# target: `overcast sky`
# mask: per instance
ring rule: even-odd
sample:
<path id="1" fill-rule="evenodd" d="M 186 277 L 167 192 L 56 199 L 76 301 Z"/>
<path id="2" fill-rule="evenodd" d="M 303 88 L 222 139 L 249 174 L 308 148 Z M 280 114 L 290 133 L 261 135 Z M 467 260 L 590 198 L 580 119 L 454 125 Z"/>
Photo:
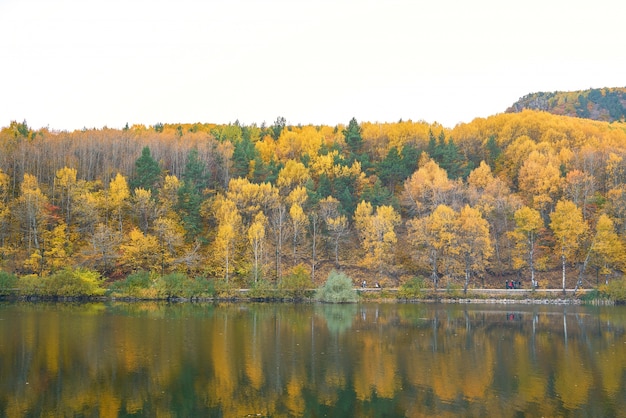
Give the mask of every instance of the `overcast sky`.
<path id="1" fill-rule="evenodd" d="M 519 1 L 495 0 L 264 0 L 0 0 L 0 126 L 8 126 L 11 120 L 26 121 L 31 127 L 64 130 L 110 127 L 117 128 L 134 124 L 213 122 L 272 123 L 281 115 L 291 124 L 345 124 L 354 116 L 360 121 L 394 122 L 400 119 L 435 121 L 449 126 L 502 112 L 524 94 L 533 92 L 626 86 L 626 57 L 624 47 L 626 4 L 623 0 L 531 0 Z"/>

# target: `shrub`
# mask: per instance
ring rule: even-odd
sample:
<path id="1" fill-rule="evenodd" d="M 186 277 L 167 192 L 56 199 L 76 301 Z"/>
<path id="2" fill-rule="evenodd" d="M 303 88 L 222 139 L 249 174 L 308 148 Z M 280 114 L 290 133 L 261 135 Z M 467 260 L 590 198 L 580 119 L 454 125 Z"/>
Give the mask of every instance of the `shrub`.
<path id="1" fill-rule="evenodd" d="M 72 270 L 68 268 L 60 271 L 48 277 L 41 277 L 34 275 L 28 275 L 19 279 L 17 284 L 20 294 L 24 296 L 63 297 L 81 297 L 102 296 L 105 292 L 100 274 L 94 271 L 83 269 Z"/>
<path id="2" fill-rule="evenodd" d="M 113 283 L 110 287 L 110 292 L 112 296 L 119 297 L 146 298 L 150 293 L 156 293 L 147 291 L 153 286 L 153 281 L 151 277 L 151 273 L 147 271 L 139 271 L 129 275 L 124 279 Z"/>
<path id="3" fill-rule="evenodd" d="M 423 276 L 419 276 L 411 279 L 402 284 L 398 290 L 398 297 L 404 299 L 412 299 L 421 298 L 423 295 L 423 290 L 425 286 L 425 282 Z"/>
<path id="4" fill-rule="evenodd" d="M 316 290 L 315 297 L 318 301 L 330 303 L 353 303 L 358 301 L 358 294 L 354 288 L 351 279 L 343 273 L 332 271 L 329 275 L 324 285 Z"/>
<path id="5" fill-rule="evenodd" d="M 17 286 L 18 280 L 16 276 L 11 274 L 4 271 L 0 271 L 0 296 L 4 296 L 10 294 Z"/>
<path id="6" fill-rule="evenodd" d="M 249 290 L 248 295 L 251 299 L 268 299 L 277 297 L 277 289 L 269 282 L 263 279 L 261 279 L 252 284 Z"/>
<path id="7" fill-rule="evenodd" d="M 602 296 L 619 303 L 626 303 L 626 278 L 622 278 L 622 279 L 610 281 L 608 285 L 603 285 L 599 287 L 599 294 Z"/>
<path id="8" fill-rule="evenodd" d="M 279 287 L 287 297 L 298 299 L 301 299 L 305 297 L 307 289 L 311 289 L 312 285 L 310 277 L 310 271 L 308 267 L 300 263 L 299 265 L 295 266 L 290 274 L 284 277 Z"/>

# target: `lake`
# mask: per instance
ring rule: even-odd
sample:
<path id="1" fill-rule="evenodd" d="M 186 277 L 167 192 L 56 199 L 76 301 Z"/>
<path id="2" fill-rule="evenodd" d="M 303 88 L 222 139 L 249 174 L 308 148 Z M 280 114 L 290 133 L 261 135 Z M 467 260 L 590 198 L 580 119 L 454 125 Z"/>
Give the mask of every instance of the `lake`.
<path id="1" fill-rule="evenodd" d="M 185 417 L 213 416 L 220 417 L 357 416 L 362 417 L 471 416 L 617 416 L 626 414 L 626 308 L 604 307 L 487 304 L 362 304 L 346 305 L 245 303 L 241 304 L 149 303 L 16 303 L 0 302 L 0 417 L 55 416 L 109 417 L 146 416 Z"/>

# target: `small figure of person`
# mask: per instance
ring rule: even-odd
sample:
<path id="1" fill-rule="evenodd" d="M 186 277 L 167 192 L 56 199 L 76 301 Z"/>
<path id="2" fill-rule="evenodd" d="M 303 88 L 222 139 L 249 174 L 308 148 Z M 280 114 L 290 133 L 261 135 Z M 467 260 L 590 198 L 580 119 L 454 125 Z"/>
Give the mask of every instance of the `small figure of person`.
<path id="1" fill-rule="evenodd" d="M 362 288 L 365 288 L 366 286 L 366 282 L 364 279 L 362 282 Z"/>

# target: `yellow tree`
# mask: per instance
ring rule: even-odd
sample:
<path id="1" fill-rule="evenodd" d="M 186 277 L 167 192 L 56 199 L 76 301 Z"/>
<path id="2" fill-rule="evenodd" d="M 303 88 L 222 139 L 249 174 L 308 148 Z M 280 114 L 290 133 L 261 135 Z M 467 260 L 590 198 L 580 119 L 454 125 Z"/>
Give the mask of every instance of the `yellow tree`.
<path id="1" fill-rule="evenodd" d="M 379 276 L 381 279 L 384 269 L 389 263 L 394 253 L 394 247 L 397 241 L 395 229 L 400 223 L 400 215 L 390 206 L 385 205 L 377 207 L 375 211 L 369 202 L 363 201 L 357 205 L 355 213 L 355 224 L 360 236 L 365 256 L 363 261 L 366 266 L 377 268 Z"/>
<path id="2" fill-rule="evenodd" d="M 130 192 L 126 178 L 118 172 L 114 179 L 110 181 L 107 197 L 107 201 L 108 207 L 113 216 L 117 218 L 119 227 L 119 232 L 123 233 L 123 216 L 127 207 L 130 196 Z"/>
<path id="3" fill-rule="evenodd" d="M 262 258 L 266 231 L 265 227 L 268 220 L 262 212 L 258 212 L 249 228 L 247 233 L 249 242 L 252 248 L 254 263 L 254 281 L 257 282 L 259 278 L 261 269 L 260 269 L 259 265 Z"/>
<path id="4" fill-rule="evenodd" d="M 6 233 L 8 225 L 8 221 L 10 212 L 8 203 L 9 189 L 9 183 L 10 179 L 9 176 L 0 169 L 0 246 L 3 254 L 5 253 L 6 243 Z"/>
<path id="5" fill-rule="evenodd" d="M 69 225 L 71 221 L 73 199 L 74 191 L 77 186 L 77 169 L 65 167 L 64 168 L 57 170 L 54 181 L 54 185 L 55 193 L 58 197 L 58 205 L 65 217 L 65 222 Z"/>
<path id="6" fill-rule="evenodd" d="M 484 274 L 489 258 L 493 254 L 493 249 L 490 237 L 488 222 L 483 218 L 479 210 L 466 205 L 460 212 L 458 216 L 456 232 L 460 238 L 458 241 L 458 251 L 463 259 L 465 277 L 464 286 L 464 293 L 466 293 L 472 273 Z"/>
<path id="7" fill-rule="evenodd" d="M 159 242 L 159 252 L 161 256 L 161 270 L 163 274 L 167 266 L 171 265 L 177 258 L 183 249 L 184 245 L 185 230 L 181 223 L 177 219 L 168 217 L 159 217 L 154 221 L 153 231 Z"/>
<path id="8" fill-rule="evenodd" d="M 297 248 L 299 239 L 304 233 L 309 220 L 307 215 L 304 212 L 303 207 L 308 199 L 308 195 L 306 190 L 303 186 L 299 186 L 292 190 L 287 197 L 287 203 L 291 204 L 289 211 L 289 225 L 292 233 L 293 243 L 293 248 L 294 266 L 298 264 L 297 259 Z"/>
<path id="9" fill-rule="evenodd" d="M 551 155 L 547 155 L 538 151 L 532 151 L 523 164 L 519 172 L 519 186 L 520 192 L 526 199 L 527 204 L 545 214 L 551 208 L 561 189 L 562 178 L 559 168 L 559 162 Z"/>
<path id="10" fill-rule="evenodd" d="M 47 218 L 46 207 L 48 203 L 48 199 L 41 190 L 36 177 L 29 174 L 25 174 L 21 186 L 21 194 L 16 202 L 16 209 L 13 214 L 18 218 L 19 223 L 24 235 L 23 241 L 29 258 L 33 252 L 38 252 L 37 257 L 43 257 L 40 253 L 42 249 L 41 235 L 45 228 Z M 41 265 L 33 270 L 41 273 Z"/>
<path id="11" fill-rule="evenodd" d="M 175 175 L 166 175 L 164 181 L 164 182 L 159 191 L 158 198 L 158 212 L 160 216 L 169 216 L 175 212 L 175 209 L 178 202 L 178 192 L 181 186 L 180 180 Z"/>
<path id="12" fill-rule="evenodd" d="M 605 284 L 608 284 L 608 277 L 616 268 L 623 269 L 626 262 L 626 249 L 624 243 L 616 232 L 613 220 L 607 214 L 601 214 L 596 223 L 595 234 L 590 251 L 593 258 L 594 264 L 599 268 L 599 273 L 605 276 Z"/>
<path id="13" fill-rule="evenodd" d="M 147 270 L 154 270 L 154 267 L 159 265 L 161 254 L 158 241 L 155 236 L 148 234 L 143 234 L 138 228 L 133 228 L 128 234 L 125 240 L 120 246 L 120 262 L 128 271 Z"/>
<path id="14" fill-rule="evenodd" d="M 154 219 L 156 204 L 152 198 L 152 193 L 151 189 L 137 188 L 134 191 L 134 195 L 132 201 L 132 207 L 138 220 L 140 229 L 143 233 L 147 233 L 150 222 Z"/>
<path id="15" fill-rule="evenodd" d="M 405 182 L 402 197 L 403 204 L 407 207 L 412 214 L 419 216 L 432 211 L 439 205 L 449 203 L 449 196 L 455 187 L 455 182 L 448 179 L 447 172 L 443 169 L 432 159 L 427 159 L 420 163 L 420 168 L 410 177 Z"/>
<path id="16" fill-rule="evenodd" d="M 579 243 L 580 239 L 587 231 L 588 227 L 583 218 L 582 211 L 572 201 L 562 200 L 557 203 L 554 211 L 550 215 L 551 222 L 550 227 L 556 239 L 559 253 L 562 265 L 562 284 L 563 292 L 565 292 L 566 266 L 567 259 L 574 255 Z"/>
<path id="17" fill-rule="evenodd" d="M 94 227 L 94 231 L 90 236 L 89 242 L 91 246 L 89 250 L 86 251 L 90 264 L 102 271 L 107 272 L 112 269 L 114 261 L 119 257 L 118 248 L 122 240 L 121 234 L 109 226 L 103 223 L 99 223 Z"/>
<path id="18" fill-rule="evenodd" d="M 45 247 L 43 253 L 43 257 L 44 269 L 48 272 L 54 272 L 68 266 L 72 250 L 71 239 L 67 230 L 67 225 L 63 222 L 61 222 L 50 230 L 46 230 L 43 234 L 45 241 Z"/>
<path id="19" fill-rule="evenodd" d="M 440 272 L 445 272 L 450 258 L 457 252 L 458 248 L 457 244 L 458 238 L 455 230 L 456 216 L 456 212 L 450 207 L 446 205 L 440 205 L 429 215 L 422 218 L 415 218 L 408 222 L 409 232 L 409 238 L 416 251 L 417 256 L 424 254 L 430 267 L 431 275 L 435 289 L 437 289 L 438 285 Z"/>
<path id="20" fill-rule="evenodd" d="M 289 218 L 290 224 L 293 240 L 293 252 L 294 266 L 298 264 L 297 259 L 297 248 L 300 236 L 304 233 L 306 226 L 308 222 L 308 218 L 299 204 L 295 203 L 290 206 L 289 212 Z"/>
<path id="21" fill-rule="evenodd" d="M 219 194 L 213 202 L 213 214 L 218 223 L 217 232 L 214 244 L 216 253 L 221 255 L 223 261 L 224 271 L 224 277 L 227 283 L 229 282 L 231 268 L 236 254 L 237 243 L 241 236 L 242 219 L 234 202 Z"/>
<path id="22" fill-rule="evenodd" d="M 319 208 L 320 214 L 325 224 L 328 233 L 332 240 L 335 262 L 339 266 L 338 256 L 340 241 L 348 234 L 349 228 L 347 217 L 339 213 L 339 201 L 331 196 L 329 196 L 319 201 Z"/>
<path id="23" fill-rule="evenodd" d="M 515 212 L 514 217 L 516 224 L 516 228 L 509 233 L 516 245 L 516 253 L 514 256 L 514 267 L 520 268 L 526 265 L 529 267 L 531 275 L 531 282 L 533 289 L 538 285 L 535 276 L 535 262 L 537 241 L 540 234 L 544 228 L 544 224 L 539 211 L 526 206 L 524 206 Z"/>

